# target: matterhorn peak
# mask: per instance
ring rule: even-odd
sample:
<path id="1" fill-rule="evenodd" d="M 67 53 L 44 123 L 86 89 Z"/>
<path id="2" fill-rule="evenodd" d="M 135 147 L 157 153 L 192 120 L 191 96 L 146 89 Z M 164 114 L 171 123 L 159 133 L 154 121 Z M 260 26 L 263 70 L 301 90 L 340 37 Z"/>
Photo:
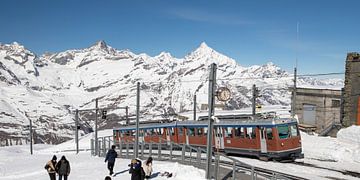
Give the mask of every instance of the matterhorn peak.
<path id="1" fill-rule="evenodd" d="M 208 46 L 205 42 L 202 42 L 198 48 L 197 47 L 196 51 L 199 51 L 210 52 L 214 50 Z"/>

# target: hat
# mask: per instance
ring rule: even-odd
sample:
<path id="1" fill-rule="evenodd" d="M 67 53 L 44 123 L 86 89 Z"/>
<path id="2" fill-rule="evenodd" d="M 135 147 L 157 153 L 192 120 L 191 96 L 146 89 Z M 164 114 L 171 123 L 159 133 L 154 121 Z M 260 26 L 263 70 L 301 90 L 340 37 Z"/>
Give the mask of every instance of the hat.
<path id="1" fill-rule="evenodd" d="M 57 158 L 55 154 L 52 158 L 52 160 L 57 160 Z"/>
<path id="2" fill-rule="evenodd" d="M 136 164 L 137 162 L 137 160 L 136 159 L 132 159 L 131 162 L 132 164 Z"/>

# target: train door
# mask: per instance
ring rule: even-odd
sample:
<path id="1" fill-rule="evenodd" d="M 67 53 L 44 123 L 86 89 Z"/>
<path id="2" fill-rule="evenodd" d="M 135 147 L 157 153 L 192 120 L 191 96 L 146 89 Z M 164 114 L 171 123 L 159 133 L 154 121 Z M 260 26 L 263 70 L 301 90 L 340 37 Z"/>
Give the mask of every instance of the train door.
<path id="1" fill-rule="evenodd" d="M 261 153 L 267 153 L 267 149 L 266 138 L 266 128 L 262 127 L 260 129 L 259 127 L 260 135 L 260 145 Z"/>
<path id="2" fill-rule="evenodd" d="M 141 129 L 139 131 L 139 142 L 144 143 L 142 142 L 146 142 L 144 140 L 144 131 L 145 130 Z"/>
<path id="3" fill-rule="evenodd" d="M 224 139 L 222 127 L 216 127 L 215 130 L 215 147 L 218 149 L 224 149 Z"/>
<path id="4" fill-rule="evenodd" d="M 167 127 L 169 128 L 166 128 L 166 137 L 167 145 L 170 145 L 171 138 L 170 140 L 171 132 L 171 130 L 170 132 L 171 127 Z"/>
<path id="5" fill-rule="evenodd" d="M 190 129 L 186 128 L 186 133 L 184 132 L 186 136 L 186 144 L 189 145 L 189 130 Z"/>

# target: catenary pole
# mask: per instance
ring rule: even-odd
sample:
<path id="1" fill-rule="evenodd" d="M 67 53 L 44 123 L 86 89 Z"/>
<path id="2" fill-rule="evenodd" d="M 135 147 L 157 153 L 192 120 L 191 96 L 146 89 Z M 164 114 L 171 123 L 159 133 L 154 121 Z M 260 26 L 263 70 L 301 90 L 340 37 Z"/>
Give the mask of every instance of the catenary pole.
<path id="1" fill-rule="evenodd" d="M 129 121 L 128 112 L 128 108 L 130 107 L 126 106 L 126 125 L 129 125 Z"/>
<path id="2" fill-rule="evenodd" d="M 33 153 L 33 134 L 32 125 L 32 121 L 29 117 L 30 124 L 29 129 L 30 127 L 29 131 L 30 129 L 30 152 L 32 156 Z"/>
<path id="3" fill-rule="evenodd" d="M 98 146 L 98 116 L 97 118 L 98 114 L 98 98 L 96 98 L 95 105 L 95 152 L 96 156 L 99 152 L 97 151 L 99 151 Z"/>
<path id="4" fill-rule="evenodd" d="M 255 121 L 256 107 L 256 96 L 257 98 L 256 86 L 257 85 L 253 84 L 252 89 L 252 115 Z"/>
<path id="5" fill-rule="evenodd" d="M 79 151 L 79 139 L 78 134 L 79 128 L 78 130 L 79 124 L 79 118 L 78 113 L 79 113 L 78 109 L 76 109 L 75 116 L 75 132 L 76 130 L 75 134 L 76 148 L 76 152 L 78 155 Z"/>
<path id="6" fill-rule="evenodd" d="M 208 118 L 208 125 L 207 144 L 207 159 L 206 170 L 206 174 L 205 178 L 207 179 L 211 179 L 211 174 L 212 154 L 212 138 L 213 124 L 214 108 L 214 104 L 215 100 L 214 97 L 215 93 L 216 75 L 216 71 L 217 67 L 215 63 L 214 63 L 210 65 L 212 66 L 211 67 L 209 79 L 209 90 L 208 105 L 209 109 Z"/>
<path id="7" fill-rule="evenodd" d="M 137 102 L 136 107 L 136 132 L 135 147 L 135 151 L 134 155 L 136 159 L 138 156 L 139 140 L 139 123 L 140 107 L 140 82 L 137 82 L 137 99 L 136 104 Z"/>
<path id="8" fill-rule="evenodd" d="M 296 105 L 296 99 L 297 87 L 296 83 L 297 79 L 297 69 L 295 66 L 294 71 L 294 85 L 293 89 L 292 104 L 291 115 L 293 119 L 295 117 Z"/>
<path id="9" fill-rule="evenodd" d="M 195 122 L 196 118 L 196 108 L 197 104 L 196 106 L 197 101 L 196 103 L 197 99 L 196 94 L 197 90 L 196 92 L 195 90 L 194 98 L 193 102 L 194 100 L 193 114 L 193 119 Z"/>

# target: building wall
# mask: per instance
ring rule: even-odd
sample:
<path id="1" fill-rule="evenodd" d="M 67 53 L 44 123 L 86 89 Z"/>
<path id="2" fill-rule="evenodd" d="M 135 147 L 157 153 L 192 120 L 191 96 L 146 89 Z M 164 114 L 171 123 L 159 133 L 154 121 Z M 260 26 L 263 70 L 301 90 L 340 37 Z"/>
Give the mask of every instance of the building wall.
<path id="1" fill-rule="evenodd" d="M 358 101 L 360 93 L 360 54 L 358 53 L 348 53 L 347 56 L 346 61 L 345 72 L 344 103 L 344 117 L 343 124 L 346 126 L 350 126 L 356 124 L 360 125 L 360 124 L 357 123 L 358 112 L 359 107 L 358 106 Z"/>
<path id="2" fill-rule="evenodd" d="M 316 89 L 301 88 L 297 88 L 295 112 L 299 119 L 299 123 L 304 123 L 304 111 L 303 106 L 304 104 L 315 105 L 316 107 L 316 117 L 315 126 L 317 127 L 317 131 L 319 132 L 330 125 L 334 122 L 336 123 L 340 123 L 340 110 L 341 90 Z"/>

